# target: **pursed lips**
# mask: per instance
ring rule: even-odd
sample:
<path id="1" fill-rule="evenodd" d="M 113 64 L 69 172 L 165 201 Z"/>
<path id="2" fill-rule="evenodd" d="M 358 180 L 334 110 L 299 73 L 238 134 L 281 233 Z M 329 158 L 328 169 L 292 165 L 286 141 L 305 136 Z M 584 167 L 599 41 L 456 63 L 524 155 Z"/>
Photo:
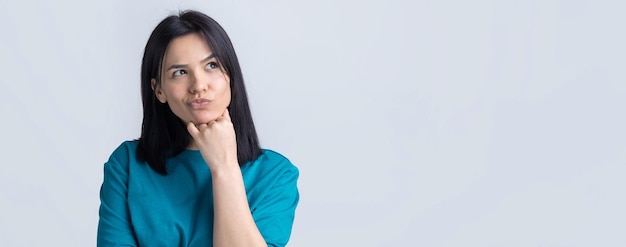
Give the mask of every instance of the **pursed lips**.
<path id="1" fill-rule="evenodd" d="M 188 103 L 191 108 L 194 109 L 202 109 L 209 105 L 209 104 L 211 101 L 207 99 L 199 98 L 201 99 L 195 99 L 191 101 Z"/>

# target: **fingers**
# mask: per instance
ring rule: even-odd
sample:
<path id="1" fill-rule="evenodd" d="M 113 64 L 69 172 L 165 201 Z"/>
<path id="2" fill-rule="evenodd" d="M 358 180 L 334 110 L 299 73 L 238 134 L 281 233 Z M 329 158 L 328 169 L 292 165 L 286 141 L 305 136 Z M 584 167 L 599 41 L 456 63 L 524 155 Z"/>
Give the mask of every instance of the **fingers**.
<path id="1" fill-rule="evenodd" d="M 200 132 L 199 130 L 193 122 L 189 122 L 187 125 L 188 132 L 193 136 L 198 136 L 196 135 L 200 134 Z"/>
<path id="2" fill-rule="evenodd" d="M 231 120 L 228 109 L 226 108 L 218 118 L 205 124 L 201 124 L 197 125 L 190 121 L 187 125 L 188 132 L 193 136 L 197 136 L 207 128 L 211 127 L 213 125 L 223 119 L 228 121 L 231 122 Z"/>

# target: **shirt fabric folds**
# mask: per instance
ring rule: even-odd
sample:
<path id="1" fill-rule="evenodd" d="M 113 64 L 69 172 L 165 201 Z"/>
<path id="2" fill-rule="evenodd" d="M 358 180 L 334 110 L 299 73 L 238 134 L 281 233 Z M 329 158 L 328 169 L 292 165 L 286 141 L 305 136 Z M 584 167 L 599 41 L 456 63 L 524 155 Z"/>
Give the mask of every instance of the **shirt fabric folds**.
<path id="1" fill-rule="evenodd" d="M 198 150 L 185 150 L 177 156 L 170 158 L 165 162 L 169 175 L 159 175 L 145 162 L 141 162 L 136 157 L 137 141 L 125 141 L 114 151 L 104 166 L 104 178 L 100 193 L 100 204 L 97 245 L 102 247 L 115 246 L 147 246 L 151 247 L 166 246 L 212 246 L 213 232 L 213 201 L 211 175 L 208 167 Z M 289 239 L 299 196 L 297 185 L 299 171 L 287 158 L 274 151 L 263 149 L 261 155 L 255 160 L 241 166 L 249 206 L 257 226 L 269 246 L 285 246 Z"/>

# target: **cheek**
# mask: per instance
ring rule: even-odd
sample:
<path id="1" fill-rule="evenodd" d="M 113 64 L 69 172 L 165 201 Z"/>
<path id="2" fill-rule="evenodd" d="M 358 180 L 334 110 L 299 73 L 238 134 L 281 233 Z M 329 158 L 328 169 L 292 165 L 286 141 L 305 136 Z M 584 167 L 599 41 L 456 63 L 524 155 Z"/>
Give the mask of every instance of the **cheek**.
<path id="1" fill-rule="evenodd" d="M 225 100 L 227 105 L 229 105 L 231 101 L 231 93 L 230 82 L 227 78 L 223 85 L 223 94 L 224 100 Z"/>
<path id="2" fill-rule="evenodd" d="M 230 103 L 231 99 L 231 91 L 229 86 L 227 86 L 225 92 L 226 101 Z"/>
<path id="3" fill-rule="evenodd" d="M 170 85 L 169 87 L 165 88 L 164 88 L 163 92 L 169 106 L 172 111 L 177 115 L 179 114 L 180 110 L 184 107 L 181 102 L 185 95 L 185 89 L 174 87 Z"/>

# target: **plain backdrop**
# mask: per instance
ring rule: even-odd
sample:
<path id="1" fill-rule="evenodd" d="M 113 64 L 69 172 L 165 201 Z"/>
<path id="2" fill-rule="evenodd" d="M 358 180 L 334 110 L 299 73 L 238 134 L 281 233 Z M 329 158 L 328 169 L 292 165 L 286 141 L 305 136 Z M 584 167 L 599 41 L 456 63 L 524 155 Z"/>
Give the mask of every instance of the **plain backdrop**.
<path id="1" fill-rule="evenodd" d="M 139 137 L 141 121 L 139 78 L 141 56 L 149 34 L 161 19 L 182 9 L 198 9 L 215 18 L 229 33 L 241 62 L 257 129 L 264 147 L 283 153 L 302 171 L 299 183 L 301 198 L 289 246 L 626 246 L 626 18 L 624 1 L 489 0 L 331 1 L 139 1 L 1 0 L 0 5 L 0 142 L 0 246 L 95 246 L 100 191 L 104 162 L 121 142 Z"/>

